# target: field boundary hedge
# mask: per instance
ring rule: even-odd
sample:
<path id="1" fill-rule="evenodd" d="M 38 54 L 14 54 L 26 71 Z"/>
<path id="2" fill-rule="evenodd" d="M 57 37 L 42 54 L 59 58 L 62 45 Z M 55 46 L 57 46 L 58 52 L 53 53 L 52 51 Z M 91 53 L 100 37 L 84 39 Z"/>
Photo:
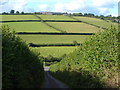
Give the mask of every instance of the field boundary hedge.
<path id="1" fill-rule="evenodd" d="M 42 32 L 16 32 L 16 34 L 26 35 L 33 34 L 35 35 L 40 34 L 53 35 L 95 35 L 95 33 L 60 33 L 52 32 L 54 33 Z"/>
<path id="2" fill-rule="evenodd" d="M 0 23 L 11 22 L 81 22 L 83 21 L 78 21 L 66 20 L 11 20 L 7 21 L 0 21 Z"/>
<path id="3" fill-rule="evenodd" d="M 37 44 L 29 43 L 29 45 L 28 43 L 29 47 L 43 47 L 56 46 L 79 46 L 83 44 L 78 43 L 76 44 L 72 43 L 62 44 L 64 43 L 58 44 Z"/>

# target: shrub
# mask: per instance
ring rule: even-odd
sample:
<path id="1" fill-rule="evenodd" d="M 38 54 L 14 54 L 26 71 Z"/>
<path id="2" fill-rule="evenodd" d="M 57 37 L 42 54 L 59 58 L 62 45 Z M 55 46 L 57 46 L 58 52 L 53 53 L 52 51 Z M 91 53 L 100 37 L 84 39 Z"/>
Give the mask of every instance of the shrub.
<path id="1" fill-rule="evenodd" d="M 95 35 L 85 42 L 84 44 L 71 54 L 68 55 L 64 58 L 57 64 L 51 66 L 50 70 L 52 75 L 66 83 L 71 87 L 83 88 L 88 87 L 86 88 L 111 87 L 118 87 L 118 59 L 119 61 L 118 54 L 118 30 L 112 27 L 110 30 L 107 30 L 103 32 L 100 32 Z"/>
<path id="2" fill-rule="evenodd" d="M 12 30 L 7 26 L 3 26 L 1 27 L 2 33 L 2 70 L 3 74 L 2 77 L 2 82 L 3 88 L 39 88 L 43 80 L 44 75 L 43 71 L 43 67 L 42 63 L 41 58 L 39 58 L 37 53 L 35 53 L 29 49 L 27 44 L 20 39 L 19 37 L 15 36 L 15 32 L 9 30 Z"/>

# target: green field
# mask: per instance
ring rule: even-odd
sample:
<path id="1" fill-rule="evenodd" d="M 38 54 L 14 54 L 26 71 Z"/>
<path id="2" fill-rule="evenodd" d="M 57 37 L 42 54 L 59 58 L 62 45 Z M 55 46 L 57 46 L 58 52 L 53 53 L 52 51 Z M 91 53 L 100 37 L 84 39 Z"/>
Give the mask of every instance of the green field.
<path id="1" fill-rule="evenodd" d="M 4 23 L 2 24 L 8 25 L 12 28 L 17 32 L 60 32 L 55 30 L 56 29 L 51 28 L 43 23 L 41 22 L 11 22 L 9 23 Z"/>
<path id="2" fill-rule="evenodd" d="M 89 35 L 17 35 L 19 36 L 25 41 L 28 43 L 41 44 L 62 44 L 73 43 L 73 41 L 77 41 L 79 43 L 84 43 L 86 39 L 87 39 L 91 36 Z M 99 28 L 96 27 L 91 25 L 79 22 L 45 22 L 52 26 L 56 28 L 60 29 L 69 33 L 95 33 L 101 31 L 103 31 L 103 29 Z M 57 32 L 61 33 L 60 32 L 52 28 L 41 22 L 11 22 L 7 23 L 3 23 L 3 25 L 8 25 L 17 32 Z M 66 53 L 68 54 L 69 53 L 75 50 L 76 47 L 72 46 L 73 47 L 46 47 L 32 48 L 35 50 L 40 52 L 42 56 L 47 56 L 51 54 L 54 56 L 59 57 Z M 110 27 L 112 23 L 113 24 L 117 27 L 117 24 L 94 18 L 86 17 L 80 17 L 77 16 L 73 18 L 76 18 L 82 21 L 96 25 L 103 27 Z M 1 15 L 3 21 L 16 20 L 40 20 L 37 18 L 33 15 Z M 37 15 L 39 16 L 44 20 L 70 20 L 75 21 L 75 19 L 73 19 L 67 16 L 61 15 Z M 1 26 L 1 22 L 0 24 Z"/>
<path id="3" fill-rule="evenodd" d="M 72 53 L 77 47 L 78 46 L 71 47 L 73 46 L 69 47 L 42 47 L 36 48 L 38 47 L 34 48 L 31 48 L 33 51 L 40 52 L 40 55 L 46 57 L 50 55 L 51 55 L 55 57 L 61 57 L 62 55 Z"/>
<path id="4" fill-rule="evenodd" d="M 37 15 L 40 17 L 44 20 L 68 20 L 77 21 L 73 19 L 68 17 L 69 16 L 59 15 Z"/>
<path id="5" fill-rule="evenodd" d="M 73 41 L 76 41 L 80 43 L 83 43 L 86 39 L 90 37 L 90 35 L 19 35 L 20 37 L 28 43 L 43 44 L 53 44 L 60 43 L 58 44 L 63 43 L 73 43 Z"/>
<path id="6" fill-rule="evenodd" d="M 100 29 L 94 26 L 83 23 L 75 22 L 46 22 L 49 24 L 64 31 L 71 33 L 95 33 L 102 30 L 103 29 Z"/>
<path id="7" fill-rule="evenodd" d="M 81 17 L 76 16 L 73 18 L 80 19 L 78 20 L 82 21 L 92 24 L 106 28 L 110 28 L 112 26 L 110 25 L 115 25 L 116 28 L 118 24 L 114 23 L 113 23 L 110 21 L 108 22 L 101 19 L 93 18 L 89 17 L 85 17 L 79 16 Z"/>
<path id="8" fill-rule="evenodd" d="M 17 20 L 39 20 L 39 19 L 32 15 L 0 15 L 1 18 L 2 16 L 2 21 L 6 21 Z"/>

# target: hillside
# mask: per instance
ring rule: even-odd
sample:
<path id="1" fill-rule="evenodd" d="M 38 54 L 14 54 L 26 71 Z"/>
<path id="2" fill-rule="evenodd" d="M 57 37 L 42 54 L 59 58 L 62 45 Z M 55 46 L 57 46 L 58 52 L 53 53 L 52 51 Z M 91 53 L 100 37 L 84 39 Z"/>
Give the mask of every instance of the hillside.
<path id="1" fill-rule="evenodd" d="M 114 24 L 117 26 L 117 24 L 111 22 L 107 22 L 103 20 L 95 18 L 85 17 L 78 16 L 74 17 L 72 17 L 61 15 L 1 15 L 2 17 L 2 21 L 7 21 L 9 22 L 4 22 L 1 24 L 5 25 L 9 25 L 11 29 L 12 27 L 17 33 L 24 32 L 31 32 L 36 33 L 40 32 L 43 33 L 47 33 L 45 34 L 19 34 L 16 36 L 20 36 L 23 40 L 27 42 L 27 44 L 31 43 L 36 44 L 67 44 L 65 43 L 73 44 L 73 42 L 82 43 L 84 43 L 86 40 L 87 39 L 91 37 L 91 35 L 86 35 L 88 33 L 96 33 L 102 31 L 104 31 L 104 29 L 94 26 L 97 25 L 106 28 L 106 26 L 109 27 Z M 76 47 L 39 47 L 37 51 L 42 50 L 41 54 L 46 57 L 53 54 L 50 54 L 49 50 L 53 52 L 51 53 L 54 53 L 54 56 L 59 57 L 65 54 L 67 54 L 74 51 L 76 48 Z M 51 35 L 49 34 L 56 33 L 64 33 L 62 32 L 67 33 L 71 33 L 71 35 Z M 83 35 L 72 35 L 72 33 L 76 33 L 81 34 L 83 33 Z M 57 50 L 59 50 L 59 54 L 58 55 Z M 65 49 L 63 51 L 63 48 Z M 47 20 L 49 21 L 44 21 Z M 69 48 L 70 50 L 67 49 Z M 85 32 L 86 34 L 84 34 Z M 27 20 L 29 21 L 26 21 Z"/>

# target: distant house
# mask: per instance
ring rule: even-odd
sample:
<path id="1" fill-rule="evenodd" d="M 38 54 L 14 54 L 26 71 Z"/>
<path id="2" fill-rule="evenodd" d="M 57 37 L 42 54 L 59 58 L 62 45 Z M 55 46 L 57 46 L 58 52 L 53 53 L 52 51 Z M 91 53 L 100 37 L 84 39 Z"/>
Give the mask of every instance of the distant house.
<path id="1" fill-rule="evenodd" d="M 120 23 L 120 20 L 119 19 L 115 19 L 114 22 Z"/>
<path id="2" fill-rule="evenodd" d="M 65 15 L 65 16 L 69 14 L 65 13 L 57 12 L 34 12 L 37 14 L 50 15 Z"/>
<path id="3" fill-rule="evenodd" d="M 41 12 L 42 14 L 47 15 L 53 15 L 53 12 Z"/>

